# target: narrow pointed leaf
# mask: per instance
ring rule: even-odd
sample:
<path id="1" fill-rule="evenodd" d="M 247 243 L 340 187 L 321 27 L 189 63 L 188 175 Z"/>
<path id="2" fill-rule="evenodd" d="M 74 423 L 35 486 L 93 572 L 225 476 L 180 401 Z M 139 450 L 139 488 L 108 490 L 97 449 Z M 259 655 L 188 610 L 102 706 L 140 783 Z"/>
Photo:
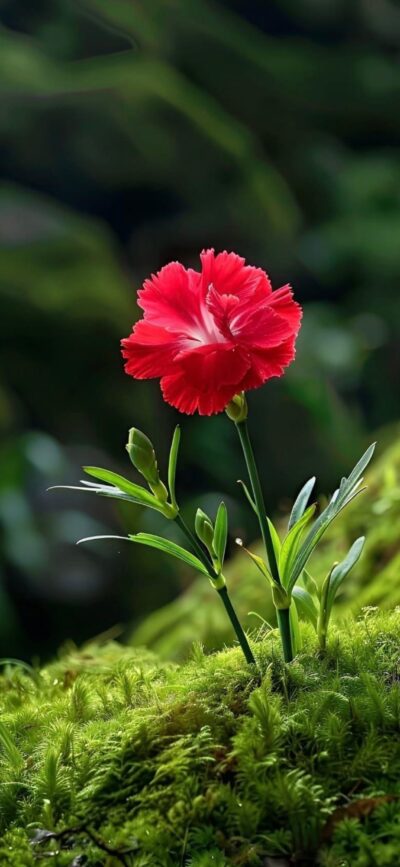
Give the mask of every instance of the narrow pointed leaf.
<path id="1" fill-rule="evenodd" d="M 221 502 L 217 512 L 214 528 L 213 544 L 213 548 L 220 564 L 223 565 L 225 556 L 228 532 L 228 515 L 225 503 Z"/>
<path id="2" fill-rule="evenodd" d="M 247 486 L 243 480 L 239 479 L 238 483 L 242 488 L 249 503 L 255 513 L 257 514 L 257 508 L 254 499 L 253 499 Z"/>
<path id="3" fill-rule="evenodd" d="M 353 499 L 365 490 L 359 486 L 363 472 L 371 459 L 375 448 L 374 442 L 366 451 L 350 474 L 347 480 L 342 480 L 340 487 L 333 495 L 328 505 L 319 516 L 303 542 L 293 563 L 287 587 L 290 593 L 304 569 L 313 551 L 330 524 Z"/>
<path id="4" fill-rule="evenodd" d="M 331 610 L 337 593 L 343 581 L 360 558 L 365 542 L 365 537 L 359 537 L 353 544 L 343 561 L 334 567 L 330 575 L 329 583 L 329 587 L 327 595 L 327 602 L 328 614 Z"/>
<path id="5" fill-rule="evenodd" d="M 142 533 L 129 536 L 129 540 L 135 543 L 151 547 L 164 552 L 180 560 L 189 566 L 209 577 L 209 573 L 201 561 L 194 555 L 185 549 L 175 543 L 161 537 L 152 534 Z"/>
<path id="6" fill-rule="evenodd" d="M 82 468 L 87 474 L 116 487 L 123 492 L 145 504 L 153 506 L 158 504 L 157 500 L 151 493 L 141 486 L 134 483 L 119 474 L 106 469 L 96 467 L 86 466 Z"/>
<path id="7" fill-rule="evenodd" d="M 276 559 L 279 564 L 279 560 L 281 548 L 281 542 L 279 536 L 275 527 L 267 515 L 267 520 L 270 531 L 272 541 Z"/>
<path id="8" fill-rule="evenodd" d="M 131 542 L 153 548 L 169 554 L 174 557 L 209 577 L 209 573 L 198 558 L 177 544 L 156 535 L 144 533 L 138 533 L 138 534 L 126 536 L 110 535 L 103 535 L 86 537 L 78 541 L 77 544 L 81 544 L 89 541 L 106 540 L 112 539 Z"/>
<path id="9" fill-rule="evenodd" d="M 302 640 L 300 628 L 298 615 L 296 606 L 292 601 L 289 611 L 290 627 L 292 642 L 292 648 L 295 656 L 299 653 L 302 647 Z"/>
<path id="10" fill-rule="evenodd" d="M 97 535 L 95 536 L 85 537 L 77 541 L 76 544 L 79 545 L 88 542 L 100 540 L 108 540 L 113 539 L 117 540 L 130 541 L 130 536 L 108 535 Z"/>
<path id="11" fill-rule="evenodd" d="M 302 574 L 302 578 L 304 585 L 305 589 L 309 592 L 311 596 L 315 596 L 319 599 L 320 593 L 319 588 L 315 580 L 307 570 L 304 570 Z"/>
<path id="12" fill-rule="evenodd" d="M 242 549 L 249 557 L 257 567 L 264 577 L 268 580 L 273 583 L 272 577 L 267 565 L 263 559 L 259 556 L 255 554 L 248 549 L 240 542 L 240 546 Z"/>
<path id="13" fill-rule="evenodd" d="M 307 481 L 299 493 L 296 499 L 291 512 L 288 525 L 288 529 L 289 531 L 302 516 L 307 506 L 308 501 L 315 484 L 316 478 L 315 476 Z"/>
<path id="14" fill-rule="evenodd" d="M 174 506 L 177 506 L 175 490 L 176 476 L 177 463 L 181 432 L 180 426 L 178 424 L 175 428 L 170 448 L 168 470 L 168 485 L 171 502 Z"/>
<path id="15" fill-rule="evenodd" d="M 52 486 L 47 489 L 48 491 L 55 490 L 72 490 L 89 493 L 120 500 L 138 505 L 147 507 L 163 513 L 163 507 L 156 498 L 143 489 L 145 496 L 135 496 L 125 493 L 118 488 L 110 485 L 95 484 L 83 482 L 81 486 L 64 485 Z"/>
<path id="16" fill-rule="evenodd" d="M 372 458 L 376 446 L 376 442 L 373 442 L 368 448 L 358 462 L 348 477 L 346 486 L 349 490 L 353 488 L 355 484 L 359 479 L 370 462 Z"/>
<path id="17" fill-rule="evenodd" d="M 283 586 L 287 587 L 290 576 L 290 572 L 293 561 L 297 553 L 301 540 L 302 535 L 307 525 L 313 517 L 316 507 L 313 503 L 296 522 L 286 536 L 282 544 L 279 557 L 279 570 Z"/>
<path id="18" fill-rule="evenodd" d="M 318 611 L 314 601 L 310 593 L 305 589 L 299 586 L 295 586 L 292 593 L 299 615 L 303 619 L 311 622 L 314 628 L 317 629 Z"/>

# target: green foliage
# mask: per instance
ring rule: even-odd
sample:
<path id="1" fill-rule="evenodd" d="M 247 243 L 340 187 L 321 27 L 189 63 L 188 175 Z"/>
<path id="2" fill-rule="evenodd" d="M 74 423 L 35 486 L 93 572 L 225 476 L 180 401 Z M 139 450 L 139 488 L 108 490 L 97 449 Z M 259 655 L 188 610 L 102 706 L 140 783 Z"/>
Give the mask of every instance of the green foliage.
<path id="1" fill-rule="evenodd" d="M 335 603 L 332 616 L 337 619 L 352 611 L 359 612 L 362 607 L 378 605 L 388 609 L 400 604 L 400 441 L 399 432 L 396 427 L 390 435 L 386 434 L 388 444 L 380 449 L 372 467 L 367 472 L 365 482 L 367 489 L 362 497 L 356 498 L 342 514 L 337 524 L 331 524 L 310 561 L 311 572 L 318 579 L 317 583 L 308 575 L 304 570 L 302 584 L 314 596 L 325 577 L 331 570 L 333 563 L 343 559 L 356 538 L 365 534 L 366 538 L 362 556 L 341 587 Z M 223 614 L 216 608 L 210 617 L 211 591 L 197 580 L 183 597 L 146 619 L 134 632 L 134 640 L 154 647 L 159 652 L 173 658 L 185 652 L 195 633 L 202 641 L 216 647 L 232 639 L 225 626 Z M 267 585 L 260 577 L 262 547 L 253 546 L 253 552 L 257 561 L 253 564 L 245 552 L 240 551 L 226 566 L 224 573 L 237 611 L 247 630 L 256 624 L 249 612 L 256 612 L 269 622 L 274 622 L 273 604 L 266 596 Z M 287 518 L 276 525 L 284 529 Z M 322 510 L 327 504 L 322 500 Z"/>
<path id="2" fill-rule="evenodd" d="M 312 631 L 306 626 L 303 652 L 292 666 L 284 667 L 277 632 L 254 638 L 253 646 L 261 672 L 257 676 L 246 666 L 238 648 L 207 657 L 197 645 L 192 659 L 180 668 L 160 661 L 150 653 L 112 644 L 68 650 L 34 679 L 22 668 L 6 667 L 0 682 L 2 726 L 0 744 L 0 858 L 5 867 L 45 867 L 50 857 L 57 867 L 67 867 L 83 858 L 90 867 L 151 867 L 252 865 L 261 867 L 268 857 L 314 858 L 317 865 L 332 867 L 353 856 L 357 867 L 372 864 L 392 865 L 399 838 L 400 790 L 398 647 L 400 611 L 385 615 L 370 614 L 335 631 L 325 659 L 318 659 Z"/>

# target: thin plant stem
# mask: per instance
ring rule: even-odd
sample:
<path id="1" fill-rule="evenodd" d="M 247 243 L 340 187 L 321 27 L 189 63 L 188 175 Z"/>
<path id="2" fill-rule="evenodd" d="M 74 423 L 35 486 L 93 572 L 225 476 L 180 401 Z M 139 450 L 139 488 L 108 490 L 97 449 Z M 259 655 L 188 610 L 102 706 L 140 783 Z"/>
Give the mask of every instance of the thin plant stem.
<path id="1" fill-rule="evenodd" d="M 266 551 L 270 570 L 273 580 L 278 587 L 282 586 L 280 578 L 278 565 L 272 538 L 266 514 L 264 498 L 253 450 L 250 439 L 246 419 L 239 422 L 235 422 L 245 459 L 257 512 L 261 534 Z M 277 616 L 285 661 L 290 662 L 293 658 L 293 653 L 289 615 L 289 609 L 277 609 Z"/>
<path id="2" fill-rule="evenodd" d="M 289 607 L 284 609 L 276 609 L 277 619 L 281 637 L 284 661 L 290 663 L 293 659 L 292 640 L 290 622 L 290 611 Z"/>
<path id="3" fill-rule="evenodd" d="M 254 454 L 250 439 L 246 420 L 236 424 L 236 426 L 244 455 L 257 511 L 263 542 L 267 552 L 269 565 L 272 576 L 275 582 L 279 585 L 281 584 L 275 552 L 270 530 L 268 524 L 264 499 Z"/>
<path id="4" fill-rule="evenodd" d="M 247 663 L 256 665 L 256 661 L 252 652 L 245 633 L 238 618 L 230 598 L 226 585 L 220 588 L 216 588 L 225 608 Z M 206 553 L 179 513 L 175 520 L 185 535 L 194 551 L 200 560 L 207 569 L 210 579 L 213 583 L 216 577 Z"/>
<path id="5" fill-rule="evenodd" d="M 234 630 L 235 632 L 241 648 L 248 664 L 256 664 L 256 661 L 249 645 L 247 638 L 238 618 L 235 610 L 232 604 L 226 585 L 217 591 L 223 603 Z"/>

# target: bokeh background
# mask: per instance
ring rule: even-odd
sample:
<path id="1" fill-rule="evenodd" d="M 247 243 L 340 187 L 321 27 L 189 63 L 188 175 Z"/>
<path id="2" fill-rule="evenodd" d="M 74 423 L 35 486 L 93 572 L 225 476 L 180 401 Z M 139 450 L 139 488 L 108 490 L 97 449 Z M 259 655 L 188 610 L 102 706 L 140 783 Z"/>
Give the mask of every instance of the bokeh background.
<path id="1" fill-rule="evenodd" d="M 163 466 L 177 414 L 162 403 L 156 383 L 137 383 L 124 375 L 118 346 L 137 316 L 136 292 L 145 276 L 175 257 L 194 267 L 204 246 L 235 250 L 268 271 L 275 287 L 290 281 L 306 310 L 297 359 L 287 376 L 250 395 L 252 429 L 270 512 L 284 511 L 299 484 L 316 471 L 320 490 L 329 490 L 375 432 L 400 416 L 400 294 L 400 114 L 400 8 L 389 0 L 289 0 L 230 2 L 212 0 L 0 0 L 0 119 L 2 180 L 0 194 L 1 387 L 0 516 L 2 551 L 0 580 L 0 655 L 46 658 L 68 639 L 80 642 L 108 629 L 125 637 L 147 612 L 175 598 L 194 577 L 153 552 L 106 543 L 77 548 L 73 543 L 81 536 L 122 529 L 163 531 L 158 518 L 133 508 L 121 512 L 108 501 L 71 493 L 45 493 L 50 484 L 76 484 L 84 462 L 131 472 L 123 444 L 132 423 L 151 435 Z M 232 537 L 255 538 L 257 531 L 235 482 L 244 473 L 235 433 L 224 417 L 184 419 L 178 490 L 188 520 L 198 503 L 212 512 L 223 491 L 228 503 Z"/>

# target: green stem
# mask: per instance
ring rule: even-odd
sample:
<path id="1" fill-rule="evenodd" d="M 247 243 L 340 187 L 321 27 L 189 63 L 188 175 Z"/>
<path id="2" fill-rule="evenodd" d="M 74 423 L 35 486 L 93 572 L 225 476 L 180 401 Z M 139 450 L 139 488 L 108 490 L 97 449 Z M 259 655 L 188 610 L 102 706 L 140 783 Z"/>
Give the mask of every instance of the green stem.
<path id="1" fill-rule="evenodd" d="M 247 638 L 238 618 L 232 603 L 226 586 L 217 590 L 222 601 L 236 635 L 241 648 L 248 664 L 256 664 L 256 661 L 249 645 Z M 192 548 L 207 570 L 211 581 L 214 581 L 217 577 L 213 571 L 212 566 L 204 550 L 179 513 L 175 519 L 188 540 Z"/>
<path id="2" fill-rule="evenodd" d="M 241 444 L 250 480 L 262 537 L 266 551 L 270 570 L 273 580 L 278 587 L 282 587 L 280 578 L 278 565 L 272 538 L 267 519 L 264 499 L 256 463 L 250 439 L 246 420 L 235 423 Z M 284 658 L 286 662 L 292 661 L 293 657 L 292 641 L 290 628 L 289 609 L 276 609 L 282 644 Z"/>
<path id="3" fill-rule="evenodd" d="M 266 515 L 266 511 L 263 494 L 253 451 L 246 421 L 242 421 L 236 425 L 245 459 L 255 501 L 262 537 L 267 554 L 271 573 L 274 580 L 279 586 L 281 584 L 277 562 L 273 543 Z"/>
<path id="4" fill-rule="evenodd" d="M 285 662 L 290 662 L 293 660 L 292 641 L 290 622 L 290 611 L 288 607 L 287 609 L 277 609 L 277 619 L 281 637 L 283 651 L 283 655 Z"/>
<path id="5" fill-rule="evenodd" d="M 176 522 L 180 527 L 197 556 L 209 572 L 210 577 L 215 577 L 214 573 L 209 570 L 211 570 L 211 566 L 209 558 L 205 550 L 198 541 L 185 522 L 179 512 L 175 519 Z"/>
<path id="6" fill-rule="evenodd" d="M 256 664 L 256 661 L 251 650 L 246 636 L 237 616 L 229 596 L 228 591 L 226 586 L 225 586 L 217 591 L 223 603 L 245 657 L 248 664 Z"/>

